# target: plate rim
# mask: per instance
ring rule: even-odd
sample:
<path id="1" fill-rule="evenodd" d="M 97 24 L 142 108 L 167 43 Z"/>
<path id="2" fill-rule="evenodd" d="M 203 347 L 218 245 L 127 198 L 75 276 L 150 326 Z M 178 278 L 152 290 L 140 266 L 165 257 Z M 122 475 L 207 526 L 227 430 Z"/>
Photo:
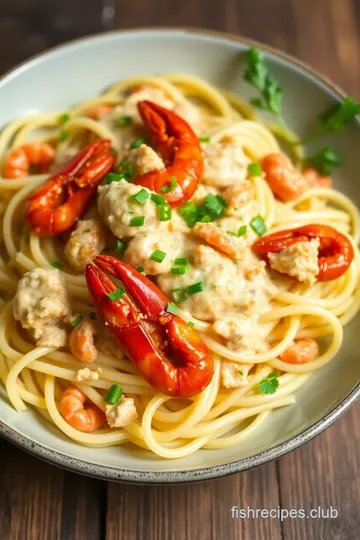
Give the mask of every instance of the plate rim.
<path id="1" fill-rule="evenodd" d="M 141 471 L 106 465 L 100 465 L 69 456 L 59 451 L 54 451 L 42 444 L 20 434 L 13 428 L 0 419 L 0 435 L 15 445 L 42 460 L 70 471 L 104 480 L 137 484 L 175 484 L 199 482 L 226 476 L 254 468 L 277 459 L 295 449 L 310 441 L 338 420 L 360 396 L 360 380 L 337 406 L 333 408 L 322 417 L 300 433 L 276 445 L 254 455 L 231 462 L 208 467 L 202 467 L 180 471 L 173 470 L 167 471 Z M 313 76 L 323 83 L 342 99 L 346 96 L 345 92 L 327 76 L 297 58 L 274 47 L 244 36 L 225 32 L 193 27 L 171 26 L 147 26 L 127 29 L 106 31 L 84 36 L 61 43 L 31 57 L 2 74 L 0 78 L 0 85 L 9 77 L 36 61 L 66 47 L 106 36 L 148 32 L 161 33 L 171 33 L 182 32 L 199 36 L 221 38 L 251 46 L 255 46 L 266 52 L 284 59 L 300 68 Z"/>

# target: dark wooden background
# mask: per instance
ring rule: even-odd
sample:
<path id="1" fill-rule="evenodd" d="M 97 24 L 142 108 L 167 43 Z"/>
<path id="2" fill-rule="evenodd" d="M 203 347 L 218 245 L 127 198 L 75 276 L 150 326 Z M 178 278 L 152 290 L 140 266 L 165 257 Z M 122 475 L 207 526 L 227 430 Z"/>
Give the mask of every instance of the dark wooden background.
<path id="1" fill-rule="evenodd" d="M 0 439 L 0 540 L 182 540 L 360 540 L 360 428 L 358 404 L 331 428 L 312 442 L 275 462 L 250 472 L 198 485 L 165 487 L 139 487 L 102 482 L 64 471 L 39 461 Z M 62 41 L 105 29 L 155 25 L 192 26 L 221 30 L 243 35 L 268 43 L 296 56 L 325 73 L 349 93 L 360 99 L 360 0 L 106 0 L 0 0 L 0 72 L 5 71 L 20 61 Z M 286 519 L 282 523 L 277 519 L 257 519 L 235 520 L 230 517 L 232 505 L 256 508 L 286 508 L 335 507 L 340 515 L 335 519 Z"/>

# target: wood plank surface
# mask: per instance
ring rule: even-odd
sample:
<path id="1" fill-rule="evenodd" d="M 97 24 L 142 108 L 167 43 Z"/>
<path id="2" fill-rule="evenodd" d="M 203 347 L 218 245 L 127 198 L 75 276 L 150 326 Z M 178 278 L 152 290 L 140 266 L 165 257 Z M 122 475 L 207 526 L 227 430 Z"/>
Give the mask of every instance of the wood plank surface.
<path id="1" fill-rule="evenodd" d="M 0 470 L 0 540 L 168 540 L 358 540 L 360 536 L 360 426 L 359 422 L 360 404 L 357 404 L 332 427 L 313 441 L 276 462 L 246 473 L 206 483 L 187 486 L 130 486 L 102 482 L 61 470 L 26 454 L 0 438 L 0 451 L 2 466 Z M 140 26 L 189 26 L 228 31 L 262 41 L 295 55 L 330 77 L 350 94 L 360 97 L 360 0 L 186 0 L 140 0 L 129 2 L 114 0 L 0 0 L 0 72 L 52 45 L 74 37 L 100 31 L 105 27 L 124 28 Z M 340 514 L 332 519 L 237 519 L 231 517 L 231 508 L 236 505 L 243 508 L 286 509 L 335 508 Z"/>

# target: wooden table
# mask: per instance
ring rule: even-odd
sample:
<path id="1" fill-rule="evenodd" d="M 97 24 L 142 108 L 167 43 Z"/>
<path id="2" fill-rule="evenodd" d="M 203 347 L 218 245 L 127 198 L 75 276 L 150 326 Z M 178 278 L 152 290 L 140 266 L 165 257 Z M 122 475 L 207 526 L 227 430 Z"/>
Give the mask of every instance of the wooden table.
<path id="1" fill-rule="evenodd" d="M 233 540 L 304 540 L 358 540 L 360 536 L 360 424 L 357 419 L 360 409 L 359 403 L 331 428 L 312 442 L 275 462 L 252 471 L 223 479 L 195 485 L 166 487 L 139 487 L 102 482 L 64 471 L 44 463 L 0 439 L 1 468 L 0 473 L 0 540 L 96 540 L 106 538 L 110 540 Z M 74 0 L 0 0 L 0 70 L 4 71 L 21 60 L 61 41 L 107 28 L 159 25 L 195 26 L 227 31 L 250 37 L 275 46 L 298 57 L 329 76 L 349 93 L 360 98 L 360 0 L 133 0 L 128 1 Z M 266 509 L 283 508 L 335 507 L 340 514 L 336 519 L 242 519 L 231 519 L 231 508 L 234 504 Z"/>

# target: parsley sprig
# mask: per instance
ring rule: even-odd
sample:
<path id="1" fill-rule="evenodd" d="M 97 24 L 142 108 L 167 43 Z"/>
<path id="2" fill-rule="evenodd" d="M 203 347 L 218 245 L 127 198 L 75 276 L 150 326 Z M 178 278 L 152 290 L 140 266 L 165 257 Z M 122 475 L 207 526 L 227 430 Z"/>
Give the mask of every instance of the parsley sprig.
<path id="1" fill-rule="evenodd" d="M 258 383 L 258 389 L 260 393 L 267 394 L 274 394 L 279 386 L 279 382 L 277 374 L 274 372 L 272 372 Z"/>
<path id="2" fill-rule="evenodd" d="M 330 147 L 323 147 L 322 149 L 313 155 L 308 157 L 304 159 L 304 165 L 313 167 L 319 171 L 322 174 L 326 176 L 330 176 L 335 168 L 341 166 L 342 162 L 336 152 Z"/>
<path id="3" fill-rule="evenodd" d="M 183 218 L 189 227 L 193 227 L 198 222 L 211 222 L 223 216 L 228 203 L 219 195 L 208 194 L 204 199 L 202 204 L 198 205 L 191 201 L 186 203 L 180 207 L 180 213 Z"/>

